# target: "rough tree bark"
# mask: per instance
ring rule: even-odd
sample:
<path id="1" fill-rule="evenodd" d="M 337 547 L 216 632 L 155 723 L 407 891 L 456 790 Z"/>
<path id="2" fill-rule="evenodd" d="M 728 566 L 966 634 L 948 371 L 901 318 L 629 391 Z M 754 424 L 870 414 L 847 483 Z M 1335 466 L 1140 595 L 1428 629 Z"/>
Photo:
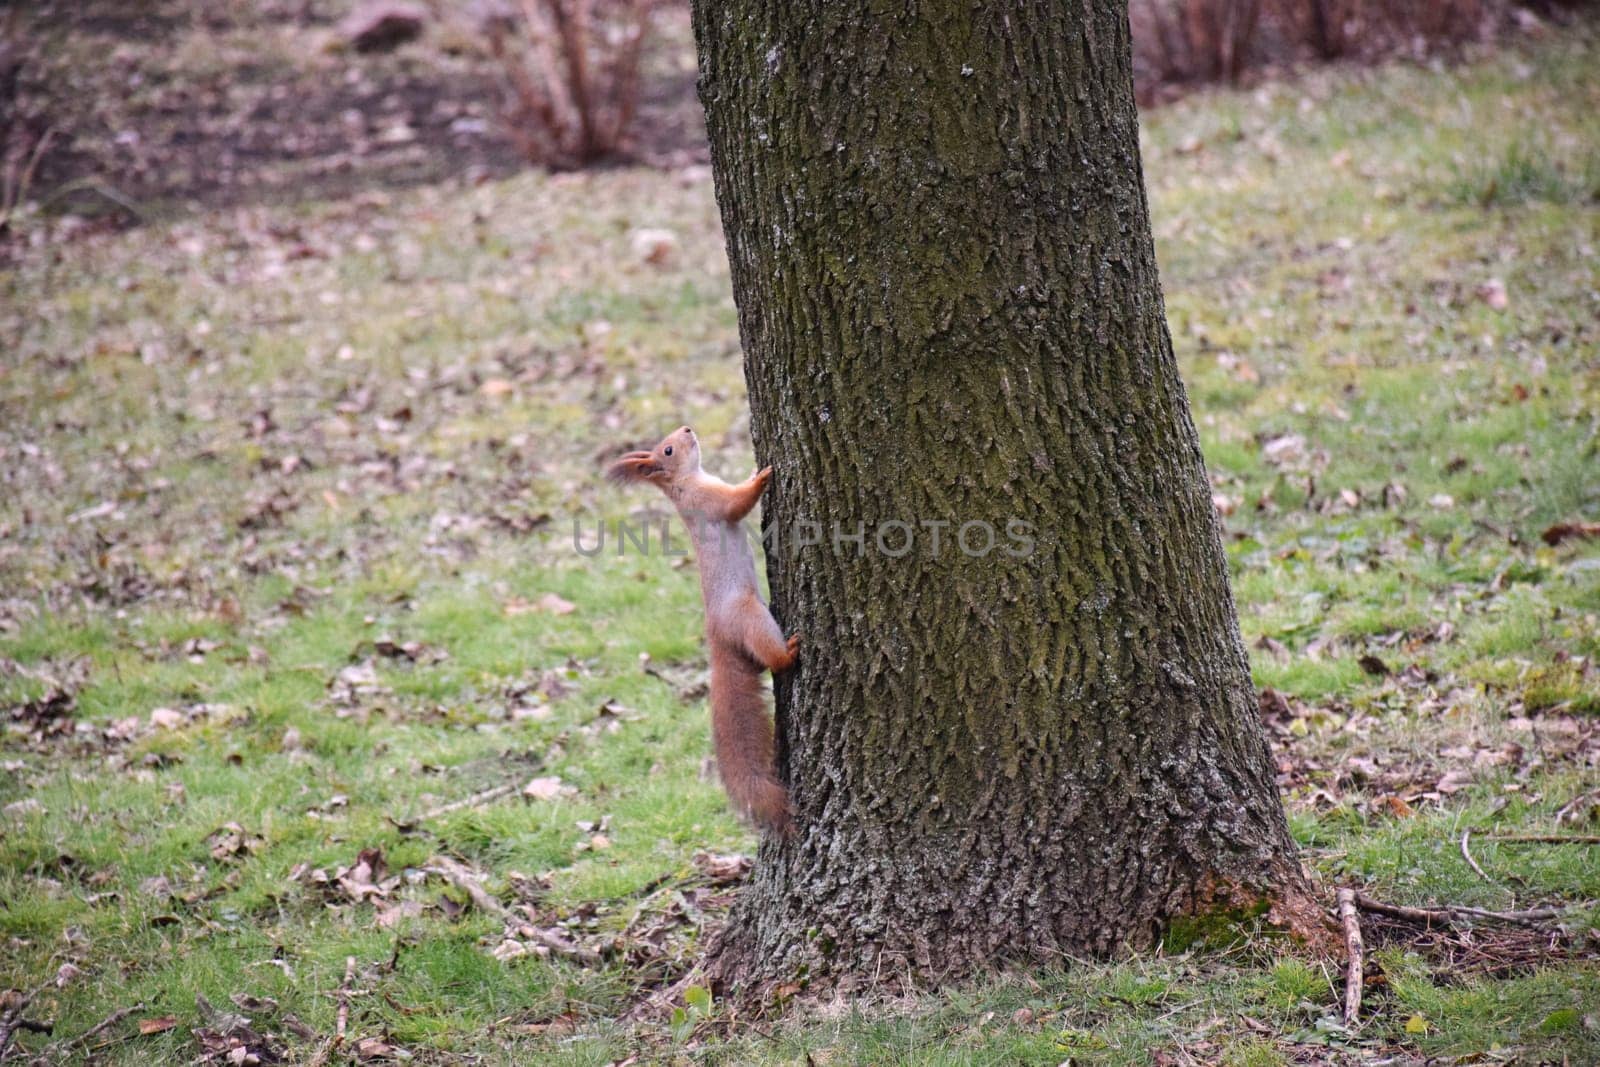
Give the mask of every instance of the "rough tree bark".
<path id="1" fill-rule="evenodd" d="M 946 975 L 1013 958 L 1054 959 L 1148 945 L 1176 915 L 1270 903 L 1314 923 L 1278 797 L 1237 623 L 1207 477 L 1167 332 L 1141 171 L 1125 3 L 921 1 L 896 5 L 694 0 L 701 87 L 744 347 L 757 455 L 777 471 L 764 501 L 764 524 L 787 540 L 767 553 L 776 617 L 804 639 L 799 669 L 777 682 L 780 772 L 791 787 L 800 831 L 789 841 L 770 840 L 713 959 L 723 983 L 789 981 L 805 975 Z M 796 528 L 823 531 L 822 544 L 799 548 Z M 1034 552 L 1008 535 L 1030 523 Z"/>

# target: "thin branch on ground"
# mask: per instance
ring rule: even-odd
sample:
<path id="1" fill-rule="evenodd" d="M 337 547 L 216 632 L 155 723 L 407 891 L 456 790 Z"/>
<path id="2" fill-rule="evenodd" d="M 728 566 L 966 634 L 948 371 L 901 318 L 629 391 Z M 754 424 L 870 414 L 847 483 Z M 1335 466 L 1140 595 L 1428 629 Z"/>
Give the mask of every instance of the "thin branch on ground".
<path id="1" fill-rule="evenodd" d="M 127 1007 L 117 1009 L 93 1026 L 77 1036 L 52 1045 L 49 1052 L 59 1055 L 87 1045 L 92 1039 L 108 1030 L 145 1006 L 140 1002 Z"/>
<path id="2" fill-rule="evenodd" d="M 1485 840 L 1508 843 L 1536 843 L 1586 845 L 1600 844 L 1600 835 L 1522 834 L 1493 834 L 1484 836 Z"/>
<path id="3" fill-rule="evenodd" d="M 1560 907 L 1549 907 L 1509 911 L 1494 911 L 1461 905 L 1448 905 L 1438 908 L 1423 908 L 1385 903 L 1358 892 L 1355 896 L 1356 904 L 1364 910 L 1421 923 L 1452 926 L 1463 919 L 1477 919 L 1526 925 L 1537 925 L 1543 921 L 1558 918 L 1569 909 Z"/>
<path id="4" fill-rule="evenodd" d="M 20 994 L 0 1016 L 0 1060 L 4 1059 L 17 1032 L 23 1030 L 34 1033 L 50 1033 L 52 1028 L 49 1024 L 44 1024 L 25 1018 L 24 1013 L 38 995 L 50 986 L 47 982 L 41 984 L 26 994 Z"/>
<path id="5" fill-rule="evenodd" d="M 480 792 L 459 800 L 436 807 L 421 815 L 416 821 L 427 821 L 461 809 L 478 807 L 515 793 L 519 787 L 514 783 L 506 783 Z"/>
<path id="6" fill-rule="evenodd" d="M 1347 958 L 1347 968 L 1344 993 L 1343 1020 L 1346 1027 L 1355 1027 L 1358 1021 L 1364 980 L 1364 947 L 1357 906 L 1357 894 L 1353 889 L 1340 888 L 1336 895 L 1339 917 L 1343 928 Z"/>

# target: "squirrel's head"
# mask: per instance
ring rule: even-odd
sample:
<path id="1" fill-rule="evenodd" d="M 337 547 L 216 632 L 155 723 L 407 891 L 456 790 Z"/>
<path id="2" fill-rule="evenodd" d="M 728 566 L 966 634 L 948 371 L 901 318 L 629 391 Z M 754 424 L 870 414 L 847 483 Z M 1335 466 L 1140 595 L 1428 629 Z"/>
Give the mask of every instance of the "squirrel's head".
<path id="1" fill-rule="evenodd" d="M 607 469 L 607 476 L 617 482 L 647 481 L 664 488 L 675 483 L 684 476 L 700 470 L 700 452 L 697 438 L 690 427 L 684 426 L 668 434 L 653 450 L 630 452 L 614 461 Z"/>

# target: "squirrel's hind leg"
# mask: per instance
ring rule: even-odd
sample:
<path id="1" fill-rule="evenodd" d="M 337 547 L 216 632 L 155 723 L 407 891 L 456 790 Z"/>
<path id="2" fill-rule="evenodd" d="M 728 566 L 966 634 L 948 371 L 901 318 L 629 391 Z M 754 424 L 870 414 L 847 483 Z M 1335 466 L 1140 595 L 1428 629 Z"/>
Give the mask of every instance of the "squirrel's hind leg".
<path id="1" fill-rule="evenodd" d="M 767 607 L 757 596 L 751 594 L 749 607 L 740 614 L 745 621 L 741 637 L 744 648 L 752 657 L 773 673 L 780 673 L 791 668 L 797 658 L 798 638 L 785 639 L 780 628 Z"/>

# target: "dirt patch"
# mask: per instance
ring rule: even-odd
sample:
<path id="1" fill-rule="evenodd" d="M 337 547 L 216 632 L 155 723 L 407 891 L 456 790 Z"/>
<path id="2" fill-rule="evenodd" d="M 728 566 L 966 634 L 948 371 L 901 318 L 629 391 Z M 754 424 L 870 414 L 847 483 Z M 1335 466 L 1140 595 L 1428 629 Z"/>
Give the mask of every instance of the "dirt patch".
<path id="1" fill-rule="evenodd" d="M 499 68 L 470 41 L 435 23 L 423 40 L 387 54 L 365 55 L 338 48 L 335 26 L 347 5 L 303 0 L 270 0 L 220 9 L 190 0 L 163 0 L 134 9 L 98 0 L 78 4 L 46 3 L 34 8 L 27 22 L 19 104 L 56 135 L 34 178 L 32 195 L 54 212 L 137 219 L 153 212 L 343 198 L 363 190 L 505 176 L 528 166 L 499 122 Z M 635 141 L 623 161 L 679 166 L 705 160 L 707 151 L 697 102 L 686 12 L 670 8 L 659 21 L 658 44 L 647 65 Z"/>
<path id="2" fill-rule="evenodd" d="M 197 0 L 157 0 L 134 6 L 99 0 L 55 0 L 32 6 L 21 19 L 23 65 L 14 112 L 27 115 L 32 137 L 48 127 L 54 136 L 32 180 L 32 195 L 51 212 L 125 221 L 184 210 L 343 198 L 364 190 L 502 177 L 529 166 L 501 122 L 502 71 L 472 34 L 434 18 L 421 40 L 380 55 L 336 47 L 349 0 L 266 0 L 221 6 Z M 615 162 L 679 167 L 708 159 L 703 120 L 695 93 L 695 56 L 686 3 L 670 3 L 657 7 L 632 143 Z M 1381 22 L 1366 26 L 1340 57 L 1368 63 L 1399 54 L 1420 59 L 1468 41 L 1486 41 L 1521 32 L 1540 32 L 1567 20 L 1556 7 L 1545 11 L 1549 23 L 1501 4 L 1487 4 L 1469 26 L 1429 37 Z M 1147 104 L 1171 99 L 1218 75 L 1198 73 L 1168 54 L 1172 46 L 1135 7 L 1134 67 L 1139 98 Z M 1282 18 L 1267 18 L 1234 76 L 1246 81 L 1272 77 L 1316 59 Z"/>

